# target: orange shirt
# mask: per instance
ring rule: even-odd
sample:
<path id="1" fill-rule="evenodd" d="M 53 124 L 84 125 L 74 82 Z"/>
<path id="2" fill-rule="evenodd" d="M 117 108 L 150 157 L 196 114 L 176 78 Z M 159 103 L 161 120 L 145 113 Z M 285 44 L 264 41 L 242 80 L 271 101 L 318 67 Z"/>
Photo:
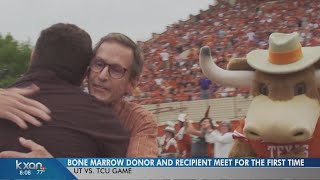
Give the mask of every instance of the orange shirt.
<path id="1" fill-rule="evenodd" d="M 191 148 L 192 140 L 190 135 L 185 133 L 185 127 L 181 128 L 176 136 L 176 140 L 178 145 L 179 153 L 178 157 L 182 158 L 183 157 L 190 158 L 191 156 Z"/>
<path id="2" fill-rule="evenodd" d="M 174 97 L 179 101 L 187 101 L 188 99 L 188 95 L 186 93 L 182 92 L 181 92 Z"/>
<path id="3" fill-rule="evenodd" d="M 118 117 L 121 124 L 125 129 L 129 131 L 131 135 L 126 157 L 146 157 L 151 158 L 158 157 L 157 132 L 157 126 L 154 115 L 149 111 L 145 109 L 141 106 L 135 103 L 122 100 L 120 102 L 113 104 L 112 108 Z"/>
<path id="4" fill-rule="evenodd" d="M 250 144 L 252 148 L 255 152 L 257 156 L 257 157 L 264 158 L 276 158 L 283 154 L 290 152 L 291 149 L 297 147 L 302 147 L 305 149 L 306 157 L 315 158 L 319 158 L 320 156 L 320 145 L 319 141 L 320 137 L 320 126 L 319 119 L 312 138 L 304 142 L 295 143 L 289 144 L 282 144 L 270 143 L 258 141 L 249 140 L 244 137 L 243 133 L 243 129 L 245 124 L 245 120 L 240 120 L 240 124 L 234 133 L 234 138 L 238 139 Z"/>

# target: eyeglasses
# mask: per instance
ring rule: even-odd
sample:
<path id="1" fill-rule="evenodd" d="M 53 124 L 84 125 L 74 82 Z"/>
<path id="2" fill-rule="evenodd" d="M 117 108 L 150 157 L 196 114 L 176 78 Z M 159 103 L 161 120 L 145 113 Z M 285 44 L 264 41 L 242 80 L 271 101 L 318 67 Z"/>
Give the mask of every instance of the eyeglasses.
<path id="1" fill-rule="evenodd" d="M 117 64 L 108 64 L 103 61 L 104 60 L 98 59 L 93 59 L 91 62 L 90 66 L 91 70 L 97 73 L 100 73 L 107 65 L 108 67 L 108 72 L 110 76 L 111 77 L 115 79 L 121 79 L 125 74 L 127 70 L 127 69 Z"/>

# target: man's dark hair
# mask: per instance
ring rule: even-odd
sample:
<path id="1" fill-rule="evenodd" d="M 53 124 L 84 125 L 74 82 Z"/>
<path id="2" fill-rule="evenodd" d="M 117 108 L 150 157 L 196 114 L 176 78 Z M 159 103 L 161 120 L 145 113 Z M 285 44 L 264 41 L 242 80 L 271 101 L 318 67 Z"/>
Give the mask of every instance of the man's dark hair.
<path id="1" fill-rule="evenodd" d="M 202 118 L 199 122 L 199 124 L 200 126 L 203 121 L 208 119 L 212 129 L 213 127 L 214 129 L 213 121 L 212 123 L 212 118 L 206 117 Z"/>
<path id="2" fill-rule="evenodd" d="M 143 54 L 141 48 L 131 39 L 127 36 L 123 34 L 119 33 L 109 33 L 109 34 L 101 38 L 99 42 L 95 46 L 93 51 L 94 55 L 96 54 L 99 47 L 105 42 L 116 42 L 131 49 L 132 49 L 134 57 L 131 67 L 129 70 L 130 75 L 129 78 L 130 81 L 135 79 L 139 78 L 143 68 L 144 60 Z"/>
<path id="3" fill-rule="evenodd" d="M 32 60 L 31 64 L 30 69 L 40 68 L 41 69 L 47 69 L 55 72 L 58 77 L 74 85 L 80 86 L 85 72 L 88 65 L 90 61 L 93 56 L 92 47 L 92 42 L 90 37 L 88 33 L 75 25 L 71 24 L 58 23 L 42 31 L 36 43 L 35 49 L 32 56 Z"/>

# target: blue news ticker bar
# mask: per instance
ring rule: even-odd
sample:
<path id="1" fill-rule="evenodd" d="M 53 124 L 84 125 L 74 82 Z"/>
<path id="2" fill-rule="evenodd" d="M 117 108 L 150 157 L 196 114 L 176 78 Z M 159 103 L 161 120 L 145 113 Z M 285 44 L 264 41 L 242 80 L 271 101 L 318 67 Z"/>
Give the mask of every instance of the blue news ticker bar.
<path id="1" fill-rule="evenodd" d="M 66 158 L 64 159 L 57 159 L 66 167 L 320 167 L 320 158 L 292 158 L 288 159 L 282 158 L 264 158 L 266 159 L 258 158 Z"/>

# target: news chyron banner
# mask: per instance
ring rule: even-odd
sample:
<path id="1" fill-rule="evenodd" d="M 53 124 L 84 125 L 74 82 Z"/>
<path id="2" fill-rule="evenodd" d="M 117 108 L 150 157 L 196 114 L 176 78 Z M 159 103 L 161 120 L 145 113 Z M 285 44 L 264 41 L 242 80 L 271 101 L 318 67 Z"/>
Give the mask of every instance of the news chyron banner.
<path id="1" fill-rule="evenodd" d="M 0 159 L 0 179 L 114 179 L 158 179 L 207 179 L 279 179 L 320 179 L 320 158 L 306 159 L 278 159 L 272 158 L 268 159 L 248 158 L 188 158 L 184 159 L 176 158 L 29 158 L 17 159 L 12 158 L 8 159 Z"/>

